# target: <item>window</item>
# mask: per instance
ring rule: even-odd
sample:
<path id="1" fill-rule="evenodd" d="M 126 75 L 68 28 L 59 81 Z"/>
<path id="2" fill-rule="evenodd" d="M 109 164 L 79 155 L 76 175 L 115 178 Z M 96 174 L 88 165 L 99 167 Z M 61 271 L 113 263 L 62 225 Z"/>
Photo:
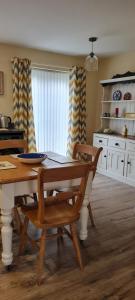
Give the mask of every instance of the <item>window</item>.
<path id="1" fill-rule="evenodd" d="M 69 72 L 53 71 L 48 70 L 32 69 L 32 89 L 33 105 L 35 128 L 37 150 L 42 152 L 49 151 L 57 152 L 57 153 L 65 155 L 67 148 L 68 126 L 69 104 Z"/>

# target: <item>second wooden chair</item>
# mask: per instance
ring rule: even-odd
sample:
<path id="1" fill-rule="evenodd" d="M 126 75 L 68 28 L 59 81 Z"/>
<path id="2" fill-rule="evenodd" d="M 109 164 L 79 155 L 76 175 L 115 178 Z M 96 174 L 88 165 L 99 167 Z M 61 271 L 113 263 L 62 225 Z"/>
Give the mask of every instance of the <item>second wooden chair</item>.
<path id="1" fill-rule="evenodd" d="M 93 174 L 93 179 L 94 179 L 96 171 L 98 161 L 99 157 L 100 154 L 103 148 L 102 147 L 98 148 L 97 147 L 85 144 L 82 144 L 76 143 L 74 146 L 72 158 L 75 159 L 84 160 L 88 162 L 92 162 L 95 169 L 93 170 L 95 170 Z M 92 212 L 90 201 L 89 202 L 88 206 L 89 214 L 92 226 L 93 226 L 94 228 L 95 224 Z M 59 189 L 59 193 L 61 190 L 61 192 L 65 190 L 61 189 Z"/>

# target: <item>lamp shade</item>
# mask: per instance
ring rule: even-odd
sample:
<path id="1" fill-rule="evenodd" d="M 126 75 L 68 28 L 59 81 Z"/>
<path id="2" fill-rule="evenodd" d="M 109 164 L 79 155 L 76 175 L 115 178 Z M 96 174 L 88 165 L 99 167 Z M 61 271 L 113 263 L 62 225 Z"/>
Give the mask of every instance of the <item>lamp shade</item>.
<path id="1" fill-rule="evenodd" d="M 86 57 L 85 62 L 85 67 L 86 71 L 98 71 L 98 59 L 96 55 L 91 56 L 90 54 Z"/>
<path id="2" fill-rule="evenodd" d="M 84 66 L 87 72 L 88 71 L 98 71 L 98 59 L 96 55 L 94 54 L 93 49 L 93 44 L 96 40 L 97 42 L 97 37 L 90 37 L 89 40 L 92 44 L 92 50 L 90 54 L 86 57 Z"/>

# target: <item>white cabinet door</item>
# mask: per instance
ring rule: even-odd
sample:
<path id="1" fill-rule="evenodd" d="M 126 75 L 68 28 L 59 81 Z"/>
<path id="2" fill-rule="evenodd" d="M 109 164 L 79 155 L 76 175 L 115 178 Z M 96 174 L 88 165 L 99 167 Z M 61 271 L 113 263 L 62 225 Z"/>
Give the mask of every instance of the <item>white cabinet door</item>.
<path id="1" fill-rule="evenodd" d="M 111 173 L 114 173 L 116 177 L 117 176 L 124 176 L 124 171 L 125 157 L 124 153 L 123 153 L 119 151 L 112 150 L 108 150 L 108 154 L 107 167 L 107 171 Z"/>
<path id="2" fill-rule="evenodd" d="M 103 149 L 101 153 L 100 154 L 98 162 L 97 169 L 105 171 L 107 170 L 107 151 L 108 153 L 107 149 Z"/>
<path id="3" fill-rule="evenodd" d="M 127 163 L 127 174 L 126 174 L 128 179 L 130 179 L 135 182 L 135 155 L 134 153 L 130 153 L 128 154 Z"/>
<path id="4" fill-rule="evenodd" d="M 94 137 L 93 142 L 94 146 L 99 147 L 102 143 L 103 147 L 103 150 L 100 155 L 97 167 L 98 172 L 105 175 L 116 179 L 122 182 L 127 182 L 125 183 L 132 185 L 130 186 L 135 186 L 135 140 L 127 139 L 122 138 L 117 136 L 116 137 L 98 133 L 94 133 Z"/>

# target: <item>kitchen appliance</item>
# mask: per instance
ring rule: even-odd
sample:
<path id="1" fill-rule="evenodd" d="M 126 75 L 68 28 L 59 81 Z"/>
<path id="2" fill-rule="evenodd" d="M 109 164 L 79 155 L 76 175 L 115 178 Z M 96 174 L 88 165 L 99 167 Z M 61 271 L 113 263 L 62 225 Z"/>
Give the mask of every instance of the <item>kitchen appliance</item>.
<path id="1" fill-rule="evenodd" d="M 1 114 L 0 119 L 0 127 L 3 128 L 8 128 L 6 129 L 11 128 L 11 118 L 8 116 L 2 116 Z"/>

